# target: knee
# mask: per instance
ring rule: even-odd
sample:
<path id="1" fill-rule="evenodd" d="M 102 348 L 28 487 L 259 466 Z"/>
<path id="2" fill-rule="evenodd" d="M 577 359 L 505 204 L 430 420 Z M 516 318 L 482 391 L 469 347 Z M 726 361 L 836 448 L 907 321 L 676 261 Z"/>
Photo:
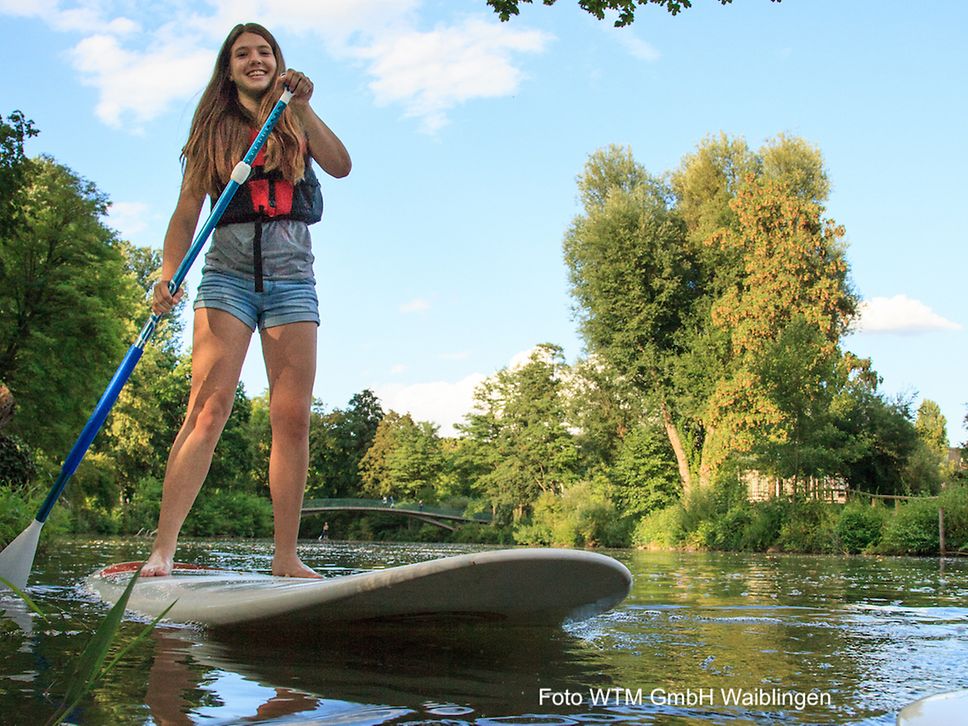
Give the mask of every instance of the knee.
<path id="1" fill-rule="evenodd" d="M 212 397 L 197 405 L 189 414 L 189 421 L 194 434 L 212 440 L 217 440 L 221 435 L 232 409 L 232 401 L 224 401 L 216 397 Z"/>
<path id="2" fill-rule="evenodd" d="M 293 441 L 303 441 L 308 440 L 310 424 L 309 406 L 289 405 L 278 405 L 270 407 L 270 420 L 273 437 L 280 436 Z"/>

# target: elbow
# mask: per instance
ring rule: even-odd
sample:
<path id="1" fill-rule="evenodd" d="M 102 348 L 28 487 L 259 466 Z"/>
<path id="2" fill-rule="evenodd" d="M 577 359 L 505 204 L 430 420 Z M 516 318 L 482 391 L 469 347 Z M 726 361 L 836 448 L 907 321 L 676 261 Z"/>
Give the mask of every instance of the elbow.
<path id="1" fill-rule="evenodd" d="M 352 162 L 348 155 L 344 158 L 340 159 L 338 163 L 334 165 L 334 169 L 330 172 L 333 177 L 338 178 L 343 178 L 349 175 L 352 169 Z"/>

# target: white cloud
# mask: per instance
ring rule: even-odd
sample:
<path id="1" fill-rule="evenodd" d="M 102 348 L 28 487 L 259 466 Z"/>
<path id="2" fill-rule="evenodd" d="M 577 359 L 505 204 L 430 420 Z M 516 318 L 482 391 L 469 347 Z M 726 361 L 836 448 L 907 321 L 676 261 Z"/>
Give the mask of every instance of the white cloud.
<path id="1" fill-rule="evenodd" d="M 134 240 L 148 228 L 149 205 L 141 202 L 112 202 L 108 210 L 107 224 L 117 230 L 121 237 L 128 240 Z"/>
<path id="2" fill-rule="evenodd" d="M 92 35 L 79 42 L 71 52 L 70 56 L 84 83 L 99 88 L 100 96 L 96 109 L 97 116 L 110 126 L 122 127 L 132 115 L 136 122 L 144 122 L 156 117 L 166 110 L 172 101 L 183 98 L 200 89 L 209 77 L 214 60 L 215 52 L 194 46 L 191 40 L 163 39 L 146 52 L 131 51 L 124 49 L 115 37 L 107 35 Z"/>
<path id="3" fill-rule="evenodd" d="M 422 298 L 416 298 L 400 306 L 399 311 L 404 314 L 408 314 L 424 312 L 431 308 L 430 302 Z"/>
<path id="4" fill-rule="evenodd" d="M 474 389 L 486 378 L 483 374 L 473 373 L 455 382 L 440 381 L 407 385 L 395 384 L 376 386 L 374 391 L 381 401 L 385 410 L 393 410 L 401 414 L 409 413 L 416 421 L 430 421 L 440 426 L 440 434 L 444 436 L 456 435 L 454 424 L 462 422 L 465 416 L 472 408 Z"/>
<path id="5" fill-rule="evenodd" d="M 140 30 L 140 24 L 122 15 L 109 20 L 104 17 L 100 3 L 79 3 L 77 7 L 61 8 L 57 0 L 34 0 L 30 2 L 19 0 L 0 0 L 0 14 L 40 19 L 56 30 L 66 32 L 90 32 L 120 34 L 129 34 Z"/>
<path id="6" fill-rule="evenodd" d="M 373 390 L 381 401 L 385 410 L 393 410 L 401 414 L 409 413 L 416 421 L 430 421 L 438 425 L 442 436 L 453 436 L 457 434 L 454 424 L 463 422 L 465 417 L 474 407 L 474 390 L 489 377 L 482 373 L 473 372 L 455 382 L 439 381 L 410 384 L 380 384 L 373 386 Z M 527 364 L 538 350 L 537 346 L 514 354 L 506 366 L 511 369 L 520 368 Z"/>
<path id="7" fill-rule="evenodd" d="M 379 104 L 402 104 L 408 117 L 421 118 L 424 131 L 435 132 L 447 123 L 446 111 L 471 99 L 507 96 L 516 92 L 524 75 L 511 61 L 514 53 L 533 53 L 542 51 L 551 37 L 538 31 L 518 30 L 505 25 L 471 18 L 455 26 L 439 26 L 428 33 L 413 29 L 386 34 L 371 44 L 354 52 L 356 56 L 369 62 L 368 73 L 375 78 L 369 85 Z"/>
<path id="8" fill-rule="evenodd" d="M 902 293 L 891 297 L 875 297 L 861 303 L 859 309 L 859 320 L 856 327 L 857 332 L 876 333 L 916 334 L 926 332 L 948 330 L 963 330 L 963 325 L 947 319 L 932 310 L 922 302 L 908 297 Z"/>
<path id="9" fill-rule="evenodd" d="M 189 26 L 201 31 L 220 42 L 231 28 L 239 22 L 259 22 L 276 34 L 284 31 L 303 36 L 310 35 L 320 38 L 334 49 L 339 49 L 361 35 L 368 36 L 412 22 L 412 16 L 420 4 L 420 0 L 353 0 L 314 2 L 303 0 L 222 0 L 212 5 L 212 15 L 191 14 L 188 21 Z"/>
<path id="10" fill-rule="evenodd" d="M 431 133 L 446 124 L 448 111 L 472 99 L 506 96 L 516 92 L 525 76 L 515 63 L 516 54 L 541 52 L 552 36 L 501 23 L 485 15 L 422 31 L 418 25 L 421 0 L 354 0 L 315 2 L 297 0 L 224 0 L 203 6 L 177 1 L 161 13 L 155 6 L 92 0 L 65 7 L 53 0 L 38 0 L 30 4 L 0 0 L 0 15 L 38 18 L 57 31 L 82 35 L 68 55 L 83 82 L 99 90 L 96 113 L 107 125 L 123 127 L 157 118 L 175 101 L 188 99 L 207 83 L 220 39 L 240 18 L 261 22 L 278 31 L 316 38 L 332 56 L 361 64 L 377 104 L 402 106 L 405 116 L 420 119 L 422 129 Z M 121 12 L 138 14 L 133 20 Z"/>
<path id="11" fill-rule="evenodd" d="M 659 61 L 662 58 L 660 52 L 653 46 L 649 43 L 635 36 L 628 27 L 615 29 L 612 36 L 631 55 L 636 58 L 650 63 Z"/>

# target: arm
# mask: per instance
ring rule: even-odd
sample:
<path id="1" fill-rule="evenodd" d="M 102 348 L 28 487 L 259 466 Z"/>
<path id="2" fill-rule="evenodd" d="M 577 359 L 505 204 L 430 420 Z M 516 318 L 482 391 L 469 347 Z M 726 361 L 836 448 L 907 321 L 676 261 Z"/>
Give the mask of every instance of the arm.
<path id="1" fill-rule="evenodd" d="M 152 299 L 152 309 L 155 314 L 162 315 L 168 313 L 184 294 L 182 289 L 173 297 L 168 290 L 168 284 L 184 257 L 191 243 L 205 197 L 204 193 L 188 190 L 183 184 L 176 207 L 169 223 L 164 241 L 161 279 L 154 285 Z"/>
<path id="2" fill-rule="evenodd" d="M 342 178 L 349 174 L 352 166 L 351 159 L 344 145 L 336 135 L 319 117 L 311 107 L 309 103 L 313 90 L 313 84 L 305 75 L 290 69 L 278 79 L 280 84 L 286 84 L 294 95 L 288 106 L 306 131 L 309 151 L 313 158 L 324 171 L 336 178 Z"/>

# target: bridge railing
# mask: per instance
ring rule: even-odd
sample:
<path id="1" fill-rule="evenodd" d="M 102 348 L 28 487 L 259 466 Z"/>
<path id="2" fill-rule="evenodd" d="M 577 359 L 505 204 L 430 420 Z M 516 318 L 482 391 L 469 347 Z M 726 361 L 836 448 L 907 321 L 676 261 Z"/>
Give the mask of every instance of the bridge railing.
<path id="1" fill-rule="evenodd" d="M 384 510 L 402 510 L 410 512 L 417 512 L 429 515 L 436 515 L 461 518 L 482 523 L 488 523 L 492 520 L 490 513 L 478 513 L 468 516 L 462 510 L 435 506 L 407 500 L 390 503 L 372 499 L 344 498 L 340 499 L 322 499 L 304 500 L 302 510 L 326 508 L 332 509 L 345 508 Z"/>

